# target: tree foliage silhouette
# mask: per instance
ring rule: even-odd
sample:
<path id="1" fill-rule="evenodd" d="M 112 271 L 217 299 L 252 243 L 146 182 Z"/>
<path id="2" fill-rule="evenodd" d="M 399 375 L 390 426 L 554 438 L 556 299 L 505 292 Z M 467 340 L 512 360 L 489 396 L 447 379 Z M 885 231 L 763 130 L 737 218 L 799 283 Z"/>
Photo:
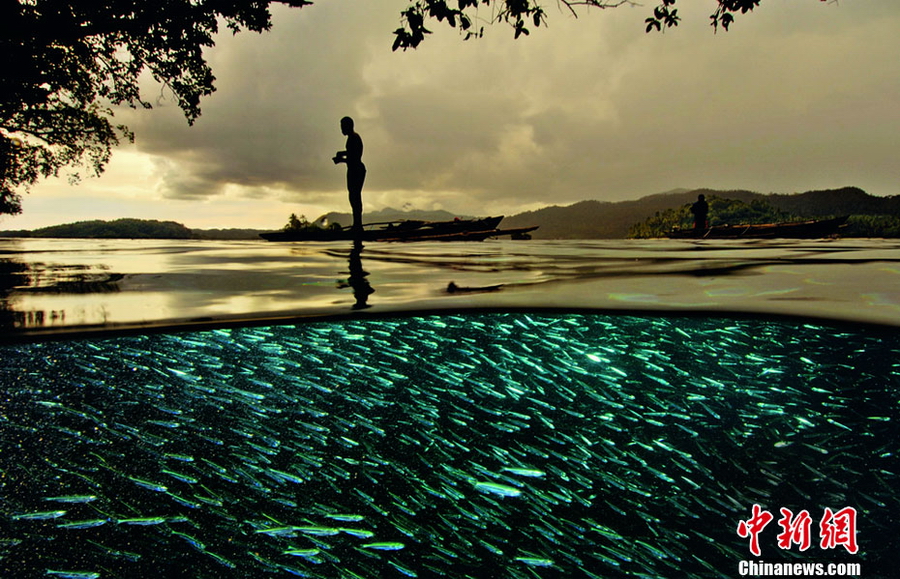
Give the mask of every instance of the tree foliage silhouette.
<path id="1" fill-rule="evenodd" d="M 113 126 L 111 106 L 151 107 L 140 95 L 139 76 L 146 71 L 171 91 L 190 124 L 200 115 L 200 99 L 214 91 L 214 77 L 202 51 L 211 45 L 221 22 L 235 33 L 245 29 L 260 32 L 271 28 L 270 4 L 275 0 L 215 0 L 207 3 L 188 0 L 99 0 L 93 3 L 77 0 L 5 0 L 0 7 L 0 129 L 0 214 L 21 212 L 21 193 L 41 178 L 58 175 L 64 166 L 83 167 L 99 175 L 110 157 L 112 147 L 133 136 L 125 126 Z M 310 3 L 305 0 L 276 0 L 296 8 Z M 69 180 L 77 181 L 80 175 L 73 171 Z"/>
<path id="2" fill-rule="evenodd" d="M 417 0 L 402 12 L 402 26 L 395 31 L 393 50 L 415 48 L 432 32 L 425 25 L 431 20 L 457 28 L 466 40 L 483 36 L 485 24 L 506 23 L 514 29 L 515 38 L 529 34 L 529 26 L 538 27 L 546 23 L 547 12 L 538 0 L 440 0 Z M 716 0 L 717 4 L 715 11 L 710 17 L 712 26 L 718 31 L 719 26 L 727 30 L 734 20 L 734 15 L 738 13 L 745 14 L 760 5 L 761 0 Z M 676 0 L 663 0 L 654 10 L 652 15 L 645 20 L 647 32 L 658 31 L 678 25 L 681 19 L 677 13 Z M 624 5 L 640 5 L 632 0 L 560 0 L 559 5 L 577 17 L 577 8 L 605 9 L 614 8 Z M 818 0 L 824 2 L 837 0 Z"/>

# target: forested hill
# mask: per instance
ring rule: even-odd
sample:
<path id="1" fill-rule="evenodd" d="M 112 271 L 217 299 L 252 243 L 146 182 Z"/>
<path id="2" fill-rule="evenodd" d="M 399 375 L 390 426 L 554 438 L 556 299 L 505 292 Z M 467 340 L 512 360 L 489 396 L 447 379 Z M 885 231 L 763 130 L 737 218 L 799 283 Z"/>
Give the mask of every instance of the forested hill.
<path id="1" fill-rule="evenodd" d="M 765 194 L 744 190 L 680 189 L 675 191 L 647 196 L 634 201 L 615 202 L 585 201 L 562 207 L 554 206 L 507 217 L 501 225 L 508 228 L 540 225 L 539 229 L 532 234 L 535 239 L 579 239 L 602 238 L 608 239 L 625 238 L 631 226 L 644 221 L 655 214 L 696 201 L 698 194 L 742 201 L 749 203 L 755 200 L 762 200 L 783 211 L 797 216 L 810 218 L 837 215 L 880 215 L 900 218 L 900 196 L 875 197 L 856 187 L 847 187 L 839 189 L 811 191 L 797 194 Z"/>
<path id="2" fill-rule="evenodd" d="M 190 229 L 177 222 L 125 218 L 111 221 L 94 220 L 71 223 L 30 230 L 0 231 L 0 237 L 53 238 L 93 238 L 116 239 L 199 239 L 222 240 L 259 240 L 259 235 L 263 230 L 242 228 L 220 229 Z"/>
<path id="3" fill-rule="evenodd" d="M 878 197 L 870 195 L 861 189 L 853 187 L 848 187 L 843 189 L 816 191 L 793 195 L 774 195 L 764 196 L 765 200 L 781 210 L 805 217 L 815 217 L 827 215 L 888 215 L 900 218 L 900 195 L 887 197 Z"/>
<path id="4" fill-rule="evenodd" d="M 110 239 L 114 238 L 127 239 L 189 239 L 193 237 L 192 231 L 180 223 L 169 221 L 162 221 L 124 218 L 111 221 L 95 220 L 71 223 L 36 229 L 31 231 L 3 232 L 10 236 L 23 237 L 54 238 L 101 238 Z"/>

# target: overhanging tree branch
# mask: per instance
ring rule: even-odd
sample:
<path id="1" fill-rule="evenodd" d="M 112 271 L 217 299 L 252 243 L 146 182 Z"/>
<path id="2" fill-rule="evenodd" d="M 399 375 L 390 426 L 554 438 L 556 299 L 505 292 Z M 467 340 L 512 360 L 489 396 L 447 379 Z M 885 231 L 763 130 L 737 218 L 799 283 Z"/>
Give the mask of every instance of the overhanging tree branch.
<path id="1" fill-rule="evenodd" d="M 546 23 L 546 12 L 538 0 L 447 0 L 417 0 L 401 12 L 401 27 L 394 31 L 393 50 L 416 48 L 432 31 L 425 27 L 430 19 L 459 30 L 465 40 L 482 37 L 484 28 L 473 30 L 472 25 L 479 7 L 489 7 L 495 12 L 491 22 L 505 22 L 513 28 L 515 37 L 529 34 L 528 26 L 538 27 Z M 716 31 L 720 24 L 726 31 L 737 13 L 744 14 L 759 6 L 761 0 L 716 0 L 716 10 L 710 17 Z M 645 21 L 647 32 L 658 31 L 677 26 L 681 19 L 675 6 L 677 0 L 662 0 Z M 603 9 L 615 8 L 625 5 L 641 5 L 633 0 L 557 0 L 558 7 L 578 16 L 576 8 Z M 838 0 L 818 0 L 833 3 Z"/>
<path id="2" fill-rule="evenodd" d="M 141 98 L 138 77 L 145 70 L 170 90 L 190 125 L 200 114 L 200 100 L 215 91 L 213 74 L 203 56 L 203 49 L 212 46 L 221 20 L 234 34 L 244 29 L 259 32 L 271 29 L 270 5 L 277 2 L 294 8 L 311 4 L 306 0 L 105 0 L 96 3 L 79 0 L 4 0 L 0 5 L 0 129 L 0 213 L 19 213 L 21 194 L 39 179 L 57 174 L 63 166 L 82 165 L 99 175 L 120 138 L 133 139 L 133 135 L 123 126 L 113 126 L 111 109 L 98 103 L 148 108 L 152 105 Z"/>

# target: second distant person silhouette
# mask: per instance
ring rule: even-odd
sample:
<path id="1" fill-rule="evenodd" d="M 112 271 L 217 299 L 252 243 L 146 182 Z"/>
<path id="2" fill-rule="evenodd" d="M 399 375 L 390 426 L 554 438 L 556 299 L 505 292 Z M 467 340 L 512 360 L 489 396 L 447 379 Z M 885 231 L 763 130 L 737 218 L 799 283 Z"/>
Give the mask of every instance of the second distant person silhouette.
<path id="1" fill-rule="evenodd" d="M 700 194 L 697 201 L 689 208 L 694 217 L 694 230 L 696 233 L 700 233 L 708 228 L 708 217 L 709 207 L 704 195 Z"/>
<path id="2" fill-rule="evenodd" d="M 347 185 L 353 218 L 352 231 L 359 234 L 362 230 L 362 198 L 361 194 L 366 175 L 366 168 L 362 161 L 363 144 L 361 137 L 355 132 L 353 118 L 345 117 L 340 120 L 341 133 L 347 137 L 345 150 L 337 152 L 332 161 L 336 164 L 343 163 L 347 164 Z"/>

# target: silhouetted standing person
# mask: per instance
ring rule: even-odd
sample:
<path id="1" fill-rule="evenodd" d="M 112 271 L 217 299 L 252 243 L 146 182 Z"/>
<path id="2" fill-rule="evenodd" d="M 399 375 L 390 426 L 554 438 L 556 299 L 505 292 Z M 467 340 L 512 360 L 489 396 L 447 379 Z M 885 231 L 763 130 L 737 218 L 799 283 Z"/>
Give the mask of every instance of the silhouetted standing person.
<path id="1" fill-rule="evenodd" d="M 708 214 L 709 208 L 704 195 L 700 194 L 697 201 L 691 206 L 690 210 L 694 217 L 694 230 L 699 231 L 707 229 L 708 225 L 707 224 Z"/>
<path id="2" fill-rule="evenodd" d="M 362 201 L 361 194 L 366 174 L 366 168 L 362 162 L 363 144 L 361 137 L 354 130 L 354 121 L 349 117 L 343 117 L 340 123 L 342 134 L 347 136 L 345 150 L 337 152 L 333 160 L 335 164 L 342 163 L 347 163 L 347 184 L 353 219 L 352 229 L 356 232 L 362 231 Z"/>

